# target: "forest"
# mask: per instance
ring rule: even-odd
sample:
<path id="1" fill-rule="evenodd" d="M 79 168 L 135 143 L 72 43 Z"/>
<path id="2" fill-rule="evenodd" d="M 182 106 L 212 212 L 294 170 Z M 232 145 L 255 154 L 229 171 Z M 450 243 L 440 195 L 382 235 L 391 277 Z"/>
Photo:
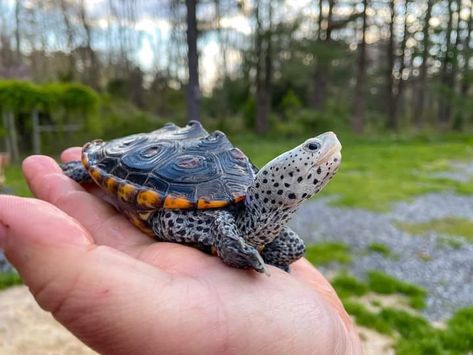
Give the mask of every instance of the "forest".
<path id="1" fill-rule="evenodd" d="M 118 1 L 16 0 L 0 2 L 0 79 L 24 80 L 38 84 L 77 82 L 88 86 L 98 93 L 100 103 L 88 121 L 99 121 L 95 128 L 106 137 L 152 128 L 164 121 L 184 122 L 191 119 L 201 120 L 210 127 L 233 132 L 252 132 L 287 137 L 325 130 L 350 131 L 357 135 L 378 133 L 429 134 L 434 131 L 468 131 L 472 127 L 473 103 L 471 99 L 472 69 L 472 0 L 322 0 L 308 1 L 230 0 L 198 1 L 159 0 L 151 1 L 129 0 Z M 64 110 L 47 110 L 42 105 L 39 109 L 39 120 L 45 123 L 63 124 L 85 119 L 80 115 L 67 115 Z M 27 106 L 20 99 L 12 110 L 19 136 L 26 137 L 32 133 Z M 20 150 L 31 151 L 33 143 L 23 139 Z M 3 133 L 9 132 L 8 120 L 3 117 Z M 6 80 L 6 86 L 15 84 Z"/>

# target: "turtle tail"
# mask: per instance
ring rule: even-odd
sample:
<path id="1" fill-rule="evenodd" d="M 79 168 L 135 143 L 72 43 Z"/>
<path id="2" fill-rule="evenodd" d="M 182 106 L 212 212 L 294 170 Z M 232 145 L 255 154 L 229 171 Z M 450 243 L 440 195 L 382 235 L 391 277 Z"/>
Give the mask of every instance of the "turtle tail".
<path id="1" fill-rule="evenodd" d="M 63 171 L 65 175 L 72 179 L 81 184 L 84 184 L 93 182 L 88 172 L 84 167 L 81 162 L 82 161 L 76 160 L 78 161 L 71 161 L 66 163 L 60 164 L 60 166 Z"/>

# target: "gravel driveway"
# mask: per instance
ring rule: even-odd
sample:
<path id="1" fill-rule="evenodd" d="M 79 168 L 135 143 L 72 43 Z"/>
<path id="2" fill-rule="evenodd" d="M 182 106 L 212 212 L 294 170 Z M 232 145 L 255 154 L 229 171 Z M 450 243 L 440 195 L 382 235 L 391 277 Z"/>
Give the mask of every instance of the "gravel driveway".
<path id="1" fill-rule="evenodd" d="M 382 271 L 399 279 L 419 285 L 427 289 L 429 294 L 424 315 L 429 319 L 434 321 L 448 319 L 456 309 L 473 305 L 473 243 L 457 237 L 454 245 L 445 242 L 446 238 L 452 238 L 435 232 L 430 232 L 418 236 L 410 235 L 396 226 L 396 222 L 420 223 L 435 219 L 450 217 L 465 218 L 473 221 L 473 196 L 461 196 L 450 193 L 436 193 L 422 196 L 408 202 L 402 202 L 394 205 L 389 213 L 377 213 L 359 209 L 331 207 L 328 199 L 320 199 L 303 205 L 291 222 L 292 227 L 309 243 L 335 241 L 344 243 L 350 247 L 353 254 L 352 263 L 344 267 L 359 277 L 364 277 L 367 271 L 374 270 Z M 453 180 L 469 181 L 473 176 L 473 164 L 462 163 L 457 171 L 446 173 L 441 177 L 451 176 Z M 385 256 L 379 253 L 371 253 L 367 251 L 371 243 L 381 243 L 387 245 L 395 257 Z M 332 272 L 341 268 L 337 265 L 320 268 L 324 272 Z"/>

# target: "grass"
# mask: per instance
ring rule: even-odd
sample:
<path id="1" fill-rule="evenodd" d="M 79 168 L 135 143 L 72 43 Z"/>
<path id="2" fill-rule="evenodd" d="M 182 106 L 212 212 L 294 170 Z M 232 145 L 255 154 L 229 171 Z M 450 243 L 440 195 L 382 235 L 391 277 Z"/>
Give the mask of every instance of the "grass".
<path id="1" fill-rule="evenodd" d="M 384 273 L 376 271 L 370 271 L 368 275 L 366 283 L 359 280 L 351 275 L 343 273 L 338 275 L 331 280 L 331 284 L 335 289 L 340 298 L 345 299 L 356 296 L 359 297 L 369 292 L 387 295 L 388 294 L 399 294 L 407 297 L 409 305 L 415 309 L 421 309 L 425 307 L 425 301 L 427 294 L 423 288 L 397 279 Z"/>
<path id="2" fill-rule="evenodd" d="M 21 166 L 16 164 L 12 164 L 5 168 L 6 184 L 6 188 L 10 189 L 13 194 L 21 196 L 31 196 L 31 193 L 22 175 Z"/>
<path id="3" fill-rule="evenodd" d="M 347 264 L 351 262 L 351 258 L 350 251 L 347 245 L 342 243 L 336 242 L 324 242 L 307 246 L 305 256 L 310 262 L 316 265 L 324 265 L 329 264 L 335 262 L 342 264 Z"/>
<path id="4" fill-rule="evenodd" d="M 336 291 L 338 296 L 343 299 L 347 298 L 351 296 L 361 296 L 365 294 L 369 291 L 369 286 L 352 276 L 347 274 L 339 274 L 330 281 L 332 285 Z"/>
<path id="5" fill-rule="evenodd" d="M 447 323 L 447 328 L 440 330 L 431 326 L 427 320 L 420 316 L 414 315 L 408 312 L 387 307 L 382 309 L 378 312 L 372 312 L 368 310 L 361 303 L 348 301 L 344 303 L 346 309 L 355 319 L 357 324 L 373 329 L 381 333 L 396 337 L 397 342 L 395 346 L 396 355 L 417 355 L 430 354 L 434 355 L 447 354 L 465 354 L 473 350 L 473 308 L 465 308 L 457 311 L 451 319 Z"/>
<path id="6" fill-rule="evenodd" d="M 338 274 L 331 282 L 341 298 L 348 313 L 355 318 L 357 324 L 374 330 L 380 333 L 393 337 L 395 341 L 394 349 L 397 355 L 415 355 L 466 354 L 473 351 L 473 307 L 458 310 L 447 322 L 444 330 L 433 327 L 423 316 L 403 310 L 390 307 L 383 307 L 381 303 L 377 303 L 378 310 L 371 311 L 355 299 L 372 291 L 379 294 L 392 294 L 397 293 L 402 294 L 411 299 L 424 299 L 426 294 L 424 290 L 416 286 L 396 279 L 388 275 L 374 271 L 369 273 L 367 282 L 363 282 L 348 274 Z M 417 304 L 410 304 L 414 308 L 419 308 Z M 423 300 L 422 305 L 426 305 Z"/>
<path id="7" fill-rule="evenodd" d="M 375 271 L 368 272 L 368 283 L 370 290 L 380 294 L 392 294 L 396 293 L 404 295 L 409 298 L 409 304 L 412 308 L 421 309 L 425 307 L 425 299 L 427 295 L 425 289 L 417 286 L 397 279 L 381 272 Z"/>
<path id="8" fill-rule="evenodd" d="M 17 273 L 11 272 L 0 272 L 0 290 L 5 289 L 12 286 L 18 285 L 23 283 L 22 279 L 21 278 Z"/>
<path id="9" fill-rule="evenodd" d="M 382 243 L 380 243 L 374 242 L 370 244 L 367 249 L 371 252 L 380 254 L 386 257 L 387 257 L 391 256 L 391 252 L 390 248 L 386 245 Z"/>
<path id="10" fill-rule="evenodd" d="M 383 137 L 383 139 L 356 139 L 350 136 L 340 138 L 343 145 L 343 161 L 339 173 L 320 195 L 334 195 L 340 196 L 332 203 L 342 206 L 355 207 L 379 211 L 387 211 L 393 202 L 409 199 L 430 192 L 437 192 L 449 190 L 464 194 L 473 194 L 473 180 L 469 183 L 462 183 L 446 179 L 432 178 L 432 173 L 448 170 L 451 160 L 473 160 L 473 138 L 460 136 L 451 138 L 439 137 L 432 137 L 432 140 L 406 139 Z M 261 166 L 279 154 L 301 143 L 304 139 L 264 139 L 251 136 L 249 137 L 238 137 L 234 140 L 250 157 L 256 165 Z"/>
<path id="11" fill-rule="evenodd" d="M 400 222 L 396 223 L 397 227 L 410 234 L 417 235 L 421 235 L 432 232 L 454 236 L 462 236 L 471 241 L 473 241 L 473 221 L 464 218 L 452 217 L 446 217 L 448 218 L 435 219 L 422 223 L 406 223 Z"/>

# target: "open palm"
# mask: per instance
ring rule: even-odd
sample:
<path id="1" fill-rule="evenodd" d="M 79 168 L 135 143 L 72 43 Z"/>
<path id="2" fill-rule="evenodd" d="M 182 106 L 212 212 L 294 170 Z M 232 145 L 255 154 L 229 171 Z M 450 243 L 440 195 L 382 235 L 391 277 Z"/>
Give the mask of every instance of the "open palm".
<path id="1" fill-rule="evenodd" d="M 335 293 L 323 276 L 304 259 L 293 264 L 291 274 L 269 266 L 272 276 L 268 277 L 250 270 L 233 269 L 223 264 L 218 258 L 207 255 L 193 248 L 171 243 L 157 243 L 139 231 L 98 196 L 102 193 L 94 187 L 88 191 L 65 176 L 54 160 L 43 156 L 34 156 L 24 162 L 24 173 L 32 191 L 40 200 L 6 196 L 0 196 L 0 244 L 8 258 L 19 271 L 39 304 L 78 337 L 95 350 L 108 354 L 361 354 L 359 341 L 350 321 Z M 79 150 L 75 148 L 63 152 L 63 159 L 67 161 L 79 158 Z"/>

